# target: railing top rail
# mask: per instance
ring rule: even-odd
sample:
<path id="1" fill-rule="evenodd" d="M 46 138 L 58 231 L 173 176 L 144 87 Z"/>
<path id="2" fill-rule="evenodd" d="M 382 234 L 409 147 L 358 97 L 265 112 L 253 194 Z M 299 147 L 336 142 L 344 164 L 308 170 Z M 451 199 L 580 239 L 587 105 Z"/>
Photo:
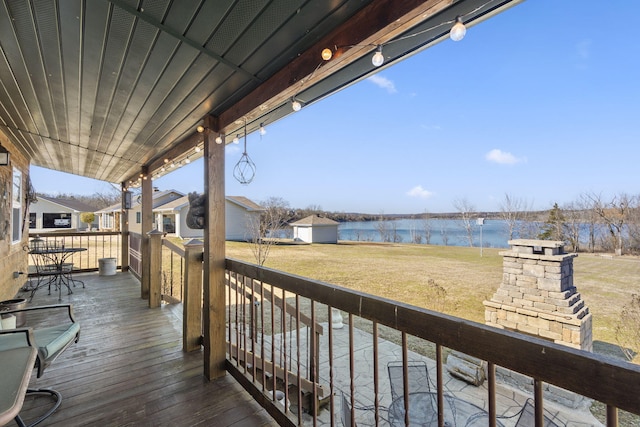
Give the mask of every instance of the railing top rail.
<path id="1" fill-rule="evenodd" d="M 50 232 L 30 232 L 29 235 L 30 238 L 38 236 L 41 237 L 55 237 L 78 236 L 93 236 L 116 235 L 121 235 L 123 232 L 113 231 L 52 231 Z"/>
<path id="2" fill-rule="evenodd" d="M 623 361 L 575 349 L 538 338 L 531 337 L 489 326 L 334 285 L 282 272 L 237 260 L 226 259 L 226 269 L 272 284 L 305 297 L 373 321 L 495 364 L 633 413 L 640 414 L 640 366 Z"/>
<path id="3" fill-rule="evenodd" d="M 180 256 L 184 258 L 185 256 L 185 251 L 183 247 L 181 247 L 174 243 L 166 239 L 162 239 L 162 245 L 166 247 L 171 250 L 171 251 L 176 253 Z"/>

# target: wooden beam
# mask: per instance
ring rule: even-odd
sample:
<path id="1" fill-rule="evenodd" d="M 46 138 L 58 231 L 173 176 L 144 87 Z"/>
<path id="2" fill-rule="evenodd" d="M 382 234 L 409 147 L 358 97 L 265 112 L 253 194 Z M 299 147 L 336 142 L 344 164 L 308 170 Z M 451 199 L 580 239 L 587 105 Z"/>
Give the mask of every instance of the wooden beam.
<path id="1" fill-rule="evenodd" d="M 214 140 L 217 134 L 208 130 L 205 133 L 204 189 L 207 204 L 206 222 L 204 236 L 203 322 L 204 340 L 204 373 L 206 378 L 211 380 L 225 375 L 226 352 L 225 317 L 225 194 L 225 148 L 224 144 L 217 145 Z"/>
<path id="2" fill-rule="evenodd" d="M 453 0 L 377 0 L 362 9 L 344 24 L 319 41 L 237 103 L 221 114 L 219 120 L 221 133 L 228 133 L 234 125 L 235 121 L 243 116 L 256 117 L 265 113 L 259 108 L 264 104 L 270 110 L 292 98 L 301 88 L 300 82 L 304 80 L 304 86 L 309 86 L 327 77 L 352 63 L 364 55 L 375 50 L 376 45 L 385 43 L 453 4 Z M 338 46 L 338 50 L 330 61 L 322 62 L 321 51 L 325 48 L 333 48 Z"/>

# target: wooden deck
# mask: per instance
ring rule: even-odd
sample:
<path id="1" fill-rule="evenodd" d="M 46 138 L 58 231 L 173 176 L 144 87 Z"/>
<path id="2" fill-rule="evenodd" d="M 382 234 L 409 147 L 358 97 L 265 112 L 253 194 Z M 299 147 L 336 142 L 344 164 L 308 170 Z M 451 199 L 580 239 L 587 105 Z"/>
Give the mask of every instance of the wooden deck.
<path id="1" fill-rule="evenodd" d="M 51 387 L 63 394 L 62 406 L 41 426 L 183 426 L 204 425 L 227 426 L 276 426 L 275 422 L 230 375 L 211 382 L 206 381 L 203 375 L 203 351 L 184 353 L 182 349 L 180 309 L 175 306 L 166 306 L 156 309 L 148 309 L 146 301 L 140 298 L 140 284 L 129 273 L 119 273 L 115 276 L 101 277 L 96 273 L 75 276 L 85 281 L 86 289 L 76 288 L 72 295 L 63 294 L 62 300 L 73 304 L 76 318 L 81 324 L 80 341 L 68 348 L 38 380 L 34 371 L 31 382 L 31 388 Z M 27 397 L 21 414 L 27 423 L 45 410 L 41 405 L 51 403 L 48 397 Z M 47 295 L 47 289 L 40 289 L 30 305 L 58 304 L 58 294 Z"/>

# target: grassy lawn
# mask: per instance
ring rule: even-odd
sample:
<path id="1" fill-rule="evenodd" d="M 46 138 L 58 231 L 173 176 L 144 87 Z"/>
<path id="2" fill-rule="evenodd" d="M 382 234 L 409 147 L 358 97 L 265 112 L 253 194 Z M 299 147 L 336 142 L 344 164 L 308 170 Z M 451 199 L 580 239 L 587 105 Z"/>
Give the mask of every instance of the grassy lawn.
<path id="1" fill-rule="evenodd" d="M 479 248 L 351 242 L 342 242 L 337 245 L 280 245 L 272 247 L 265 266 L 422 307 L 440 311 L 463 318 L 484 323 L 484 311 L 483 300 L 490 298 L 502 281 L 502 257 L 498 254 L 505 249 L 485 248 L 481 258 Z M 574 261 L 574 283 L 593 316 L 594 345 L 596 350 L 617 355 L 614 328 L 619 319 L 619 311 L 634 293 L 640 293 L 640 259 L 631 257 L 610 258 L 581 253 Z M 228 257 L 255 262 L 249 243 L 227 242 L 226 251 Z M 430 278 L 447 291 L 444 300 L 434 299 Z"/>

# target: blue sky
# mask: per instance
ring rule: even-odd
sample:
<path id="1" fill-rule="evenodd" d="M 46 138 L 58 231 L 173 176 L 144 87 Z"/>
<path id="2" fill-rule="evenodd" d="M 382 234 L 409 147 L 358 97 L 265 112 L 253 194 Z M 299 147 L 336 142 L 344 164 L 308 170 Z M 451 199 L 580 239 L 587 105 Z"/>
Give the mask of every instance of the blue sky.
<path id="1" fill-rule="evenodd" d="M 329 211 L 387 213 L 451 212 L 454 200 L 466 198 L 477 210 L 497 211 L 505 193 L 527 200 L 536 210 L 575 200 L 583 192 L 597 192 L 607 197 L 620 193 L 638 194 L 640 158 L 640 45 L 632 19 L 640 13 L 640 1 L 613 0 L 604 7 L 594 0 L 529 0 L 469 29 L 462 42 L 445 41 L 340 92 L 266 127 L 268 133 L 262 137 L 256 133 L 248 136 L 247 149 L 258 170 L 252 184 L 242 186 L 231 175 L 242 152 L 242 145 L 227 145 L 226 194 L 245 196 L 259 202 L 271 197 L 281 197 L 296 209 L 313 205 Z M 31 177 L 36 191 L 53 194 L 62 187 L 77 195 L 105 191 L 105 183 L 32 167 Z M 160 190 L 203 191 L 203 161 L 197 161 L 153 182 Z"/>

